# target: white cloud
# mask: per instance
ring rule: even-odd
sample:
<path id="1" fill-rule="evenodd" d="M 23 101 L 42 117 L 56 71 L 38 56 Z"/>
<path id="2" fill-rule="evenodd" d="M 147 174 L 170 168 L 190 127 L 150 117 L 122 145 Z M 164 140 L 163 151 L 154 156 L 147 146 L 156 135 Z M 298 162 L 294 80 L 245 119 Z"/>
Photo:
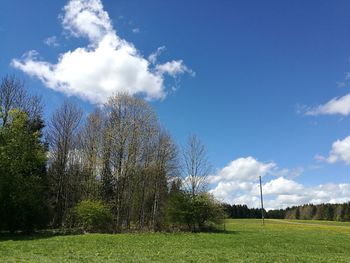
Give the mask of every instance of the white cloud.
<path id="1" fill-rule="evenodd" d="M 149 55 L 148 60 L 150 63 L 155 64 L 156 64 L 158 58 L 161 54 L 162 53 L 166 50 L 166 47 L 164 46 L 160 46 L 162 47 L 158 47 L 156 51 Z"/>
<path id="2" fill-rule="evenodd" d="M 284 177 L 280 177 L 278 178 L 270 181 L 263 186 L 265 195 L 272 195 L 270 194 L 281 195 L 294 194 L 294 193 L 303 191 L 304 189 L 303 185 L 300 184 L 292 180 L 286 179 Z"/>
<path id="3" fill-rule="evenodd" d="M 272 170 L 272 168 L 276 167 L 276 164 L 272 162 L 268 163 L 263 163 L 250 156 L 245 158 L 239 158 L 230 162 L 227 166 L 218 171 L 217 175 L 224 180 L 228 181 L 232 180 L 237 181 L 249 181 L 256 180 L 259 176 L 263 176 Z"/>
<path id="4" fill-rule="evenodd" d="M 314 159 L 319 162 L 327 162 L 332 164 L 338 162 L 343 162 L 348 165 L 350 165 L 350 135 L 348 136 L 342 140 L 337 140 L 332 144 L 332 148 L 329 153 L 328 157 L 323 156 L 319 154 L 315 155 Z"/>
<path id="5" fill-rule="evenodd" d="M 344 139 L 335 141 L 332 145 L 332 148 L 330 152 L 329 156 L 326 160 L 330 163 L 333 163 L 341 161 L 346 163 L 346 164 L 350 165 L 350 136 L 349 136 Z"/>
<path id="6" fill-rule="evenodd" d="M 210 177 L 210 181 L 212 185 L 210 192 L 220 200 L 226 202 L 233 204 L 245 204 L 251 207 L 260 207 L 260 194 L 258 176 L 263 176 L 263 191 L 265 208 L 269 209 L 284 208 L 295 205 L 299 205 L 307 203 L 312 203 L 316 204 L 323 203 L 334 203 L 350 201 L 350 184 L 329 184 L 307 187 L 289 178 L 293 178 L 294 171 L 298 171 L 298 176 L 304 170 L 300 168 L 294 169 L 281 169 L 273 162 L 264 163 L 259 161 L 252 157 L 239 158 L 231 162 L 225 167 L 221 169 L 215 174 Z"/>
<path id="7" fill-rule="evenodd" d="M 192 74 L 191 70 L 185 66 L 182 60 L 175 60 L 161 64 L 152 65 L 148 60 L 143 57 L 133 44 L 119 37 L 113 27 L 111 21 L 100 0 L 71 0 L 63 9 L 63 13 L 60 17 L 64 28 L 71 36 L 88 38 L 90 44 L 86 47 L 80 47 L 59 55 L 56 65 L 46 61 L 39 60 L 36 51 L 30 51 L 21 59 L 13 59 L 12 65 L 30 75 L 39 78 L 47 87 L 69 95 L 75 95 L 94 103 L 103 103 L 110 96 L 117 92 L 125 92 L 131 95 L 138 94 L 144 95 L 146 99 L 163 99 L 167 93 L 165 86 L 165 75 L 167 74 L 173 77 L 187 72 Z"/>
<path id="8" fill-rule="evenodd" d="M 220 200 L 231 203 L 241 203 L 242 199 L 247 204 L 251 206 L 255 205 L 257 196 L 259 195 L 258 176 L 264 176 L 271 173 L 276 168 L 276 164 L 272 162 L 266 163 L 261 162 L 250 156 L 243 158 L 239 158 L 230 162 L 227 166 L 221 169 L 214 175 L 210 176 L 210 182 L 217 185 L 210 191 Z"/>
<path id="9" fill-rule="evenodd" d="M 285 195 L 286 194 L 281 194 L 272 199 L 265 200 L 264 204 L 266 209 L 268 210 L 275 209 L 285 208 L 298 205 L 309 203 L 310 198 L 306 195 L 293 194 Z M 316 201 L 314 204 L 318 204 Z"/>
<path id="10" fill-rule="evenodd" d="M 64 14 L 60 16 L 62 20 L 62 24 L 65 30 L 66 30 L 76 37 L 87 37 L 92 41 L 97 43 L 103 39 L 107 34 L 115 35 L 109 16 L 107 12 L 103 10 L 103 6 L 100 0 L 71 0 L 63 9 Z"/>
<path id="11" fill-rule="evenodd" d="M 53 36 L 49 37 L 45 39 L 44 38 L 44 42 L 47 46 L 58 47 L 59 45 L 59 44 L 57 40 L 57 37 L 56 36 Z"/>
<path id="12" fill-rule="evenodd" d="M 328 183 L 330 184 L 321 185 L 314 187 L 310 188 L 308 195 L 310 198 L 310 203 L 341 203 L 350 201 L 350 184 L 340 184 Z"/>
<path id="13" fill-rule="evenodd" d="M 328 102 L 322 105 L 320 105 L 314 108 L 309 109 L 306 111 L 306 115 L 310 115 L 314 116 L 319 115 L 337 115 L 335 114 L 344 115 L 349 115 L 350 113 L 350 94 L 341 97 L 337 97 L 332 99 Z"/>
<path id="14" fill-rule="evenodd" d="M 156 71 L 162 75 L 164 74 L 168 74 L 173 77 L 174 77 L 179 74 L 188 73 L 193 76 L 196 74 L 190 69 L 188 67 L 184 65 L 182 60 L 172 60 L 174 61 L 163 63 L 165 64 L 160 64 L 156 65 Z"/>

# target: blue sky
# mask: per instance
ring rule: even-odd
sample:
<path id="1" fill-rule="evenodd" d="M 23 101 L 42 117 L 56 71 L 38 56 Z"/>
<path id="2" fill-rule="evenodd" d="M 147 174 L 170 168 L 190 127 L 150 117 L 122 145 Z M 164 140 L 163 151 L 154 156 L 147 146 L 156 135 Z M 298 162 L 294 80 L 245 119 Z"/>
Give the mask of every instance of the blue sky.
<path id="1" fill-rule="evenodd" d="M 29 90 L 43 96 L 47 117 L 68 95 L 88 112 L 113 91 L 125 90 L 131 94 L 147 97 L 158 113 L 160 120 L 181 146 L 190 133 L 197 133 L 207 147 L 208 154 L 214 168 L 211 178 L 211 190 L 218 198 L 228 202 L 243 203 L 257 207 L 257 176 L 262 174 L 267 196 L 267 206 L 273 208 L 308 202 L 341 202 L 350 200 L 349 168 L 350 160 L 350 98 L 345 96 L 350 93 L 350 29 L 350 1 L 182 1 L 133 1 L 89 0 L 53 1 L 35 0 L 31 1 L 5 0 L 0 3 L 0 76 L 11 72 L 24 79 Z M 105 82 L 97 76 L 108 76 Z M 97 75 L 89 73 L 91 68 Z"/>

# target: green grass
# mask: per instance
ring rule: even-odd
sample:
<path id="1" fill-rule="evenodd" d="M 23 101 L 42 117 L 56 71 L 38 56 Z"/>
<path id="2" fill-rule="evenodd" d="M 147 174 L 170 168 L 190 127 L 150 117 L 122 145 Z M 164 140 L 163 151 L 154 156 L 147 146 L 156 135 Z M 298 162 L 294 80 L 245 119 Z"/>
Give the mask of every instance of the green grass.
<path id="1" fill-rule="evenodd" d="M 301 223 L 309 224 L 320 225 L 320 224 L 322 225 L 339 226 L 346 226 L 350 227 L 350 222 L 343 222 L 335 221 L 317 220 L 284 220 L 287 221 Z"/>
<path id="2" fill-rule="evenodd" d="M 267 220 L 265 226 L 261 226 L 260 220 L 228 220 L 226 224 L 227 233 L 173 233 L 118 234 L 114 235 L 98 234 L 59 236 L 40 235 L 31 237 L 25 236 L 8 237 L 4 235 L 0 236 L 0 262 L 350 262 L 350 224 L 328 225 L 296 224 Z"/>

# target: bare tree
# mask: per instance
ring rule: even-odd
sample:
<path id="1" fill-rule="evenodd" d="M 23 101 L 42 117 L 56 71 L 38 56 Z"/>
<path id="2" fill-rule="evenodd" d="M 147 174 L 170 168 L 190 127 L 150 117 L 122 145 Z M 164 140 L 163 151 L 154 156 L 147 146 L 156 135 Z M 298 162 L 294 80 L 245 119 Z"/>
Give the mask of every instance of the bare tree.
<path id="1" fill-rule="evenodd" d="M 82 110 L 69 101 L 65 101 L 62 106 L 55 111 L 48 125 L 48 131 L 47 136 L 50 148 L 50 155 L 49 178 L 51 182 L 51 191 L 53 195 L 52 204 L 54 208 L 54 225 L 60 225 L 67 210 L 71 207 L 78 201 L 77 199 L 79 180 L 78 165 L 80 161 L 81 154 L 78 148 L 77 139 L 78 130 L 82 116 Z"/>
<path id="2" fill-rule="evenodd" d="M 149 151 L 149 143 L 156 134 L 157 128 L 157 119 L 153 110 L 150 106 L 140 99 L 129 96 L 125 94 L 118 94 L 110 99 L 104 108 L 106 121 L 103 139 L 109 142 L 104 150 L 105 156 L 104 163 L 105 178 L 108 178 L 108 170 L 112 174 L 115 197 L 113 206 L 115 211 L 116 223 L 119 229 L 122 225 L 129 228 L 131 220 L 135 211 L 133 207 L 135 197 L 136 187 L 140 180 L 142 166 L 143 168 L 148 162 L 144 155 Z"/>
<path id="3" fill-rule="evenodd" d="M 207 187 L 208 183 L 208 177 L 211 170 L 211 166 L 208 160 L 204 144 L 200 140 L 196 135 L 190 135 L 188 138 L 187 143 L 183 150 L 182 156 L 182 160 L 183 178 L 184 185 L 193 197 L 205 191 Z"/>
<path id="4" fill-rule="evenodd" d="M 2 121 L 2 125 L 5 126 L 8 121 L 8 117 L 10 110 L 14 109 L 18 109 L 23 111 L 27 113 L 30 120 L 34 121 L 41 118 L 42 112 L 42 102 L 40 97 L 36 96 L 28 95 L 27 91 L 25 90 L 23 81 L 13 75 L 6 75 L 2 80 L 0 87 L 0 113 Z"/>
<path id="5" fill-rule="evenodd" d="M 154 197 L 153 196 L 152 217 L 152 226 L 153 230 L 159 230 L 162 217 L 161 213 L 162 209 L 165 204 L 166 195 L 168 194 L 168 184 L 172 178 L 176 176 L 178 171 L 178 155 L 177 148 L 170 135 L 164 130 L 160 130 L 158 134 L 157 139 L 155 150 L 155 156 L 154 161 L 155 165 L 153 181 L 153 189 L 152 193 Z"/>
<path id="6" fill-rule="evenodd" d="M 102 157 L 102 141 L 103 121 L 101 111 L 97 109 L 87 117 L 87 120 L 82 130 L 79 134 L 79 148 L 81 151 L 83 159 L 82 158 L 83 172 L 84 175 L 82 188 L 83 192 L 83 198 L 88 199 L 94 199 L 98 198 L 101 179 Z"/>

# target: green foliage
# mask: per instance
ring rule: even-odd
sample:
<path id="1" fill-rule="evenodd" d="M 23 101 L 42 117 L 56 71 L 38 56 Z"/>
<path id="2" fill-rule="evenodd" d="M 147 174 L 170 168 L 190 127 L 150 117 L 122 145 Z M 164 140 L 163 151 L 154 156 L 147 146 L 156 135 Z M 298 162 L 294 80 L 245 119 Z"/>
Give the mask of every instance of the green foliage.
<path id="1" fill-rule="evenodd" d="M 178 189 L 174 190 L 174 188 L 170 193 L 166 207 L 166 216 L 167 220 L 171 225 L 180 227 L 184 225 L 185 225 L 189 228 L 191 228 L 192 223 L 193 219 L 193 213 L 190 195 Z"/>
<path id="2" fill-rule="evenodd" d="M 202 230 L 209 227 L 212 227 L 218 224 L 222 223 L 222 221 L 224 217 L 224 213 L 220 205 L 215 199 L 212 195 L 205 193 L 194 197 L 194 216 L 195 222 L 198 226 L 200 230 Z"/>
<path id="3" fill-rule="evenodd" d="M 174 226 L 178 226 L 181 228 L 187 227 L 190 231 L 205 230 L 211 228 L 220 223 L 224 217 L 224 213 L 222 209 L 220 204 L 210 195 L 206 193 L 200 194 L 194 196 L 190 193 L 181 190 L 171 191 L 167 204 L 166 215 L 169 223 Z"/>
<path id="4" fill-rule="evenodd" d="M 86 232 L 111 232 L 113 229 L 113 218 L 110 210 L 105 204 L 100 201 L 90 200 L 83 200 L 77 205 L 75 209 L 76 221 L 76 225 Z"/>
<path id="5" fill-rule="evenodd" d="M 12 231 L 19 230 L 32 231 L 38 227 L 44 226 L 48 217 L 47 214 L 47 207 L 45 203 L 46 177 L 45 169 L 46 159 L 45 150 L 40 140 L 40 130 L 34 129 L 26 113 L 16 110 L 12 110 L 9 115 L 9 119 L 6 125 L 0 127 L 0 229 Z"/>

